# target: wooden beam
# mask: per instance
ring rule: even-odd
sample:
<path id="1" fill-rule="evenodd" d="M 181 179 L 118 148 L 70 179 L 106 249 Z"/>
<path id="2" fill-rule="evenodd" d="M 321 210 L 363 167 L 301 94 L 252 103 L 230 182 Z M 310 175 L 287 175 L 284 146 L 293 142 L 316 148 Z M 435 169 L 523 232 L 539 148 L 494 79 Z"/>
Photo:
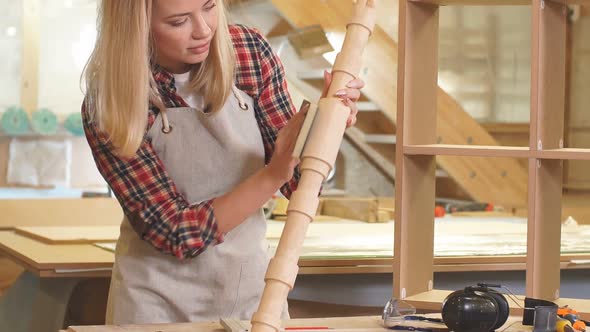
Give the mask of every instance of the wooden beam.
<path id="1" fill-rule="evenodd" d="M 530 0 L 411 0 L 414 2 L 419 2 L 435 4 L 442 6 L 452 5 L 455 6 L 509 6 L 513 5 L 515 6 L 528 5 L 531 3 Z"/>
<path id="2" fill-rule="evenodd" d="M 351 127 L 353 128 L 349 128 L 345 131 L 344 138 L 353 146 L 384 176 L 392 183 L 396 182 L 395 181 L 395 166 L 381 154 L 378 153 L 367 144 L 363 138 L 363 134 L 357 128 Z M 391 150 L 393 154 L 394 152 L 393 146 Z"/>
<path id="3" fill-rule="evenodd" d="M 372 144 L 386 144 L 391 146 L 393 152 L 393 148 L 396 143 L 396 136 L 391 134 L 365 134 L 365 139 L 367 143 Z"/>
<path id="4" fill-rule="evenodd" d="M 574 5 L 579 5 L 586 6 L 590 5 L 590 0 L 547 0 L 550 1 L 561 4 Z"/>
<path id="5" fill-rule="evenodd" d="M 282 36 L 286 35 L 293 29 L 289 22 L 284 19 L 281 19 L 266 35 L 267 38 L 271 38 L 279 36 Z"/>
<path id="6" fill-rule="evenodd" d="M 391 163 L 391 165 L 395 165 L 395 147 L 385 144 L 376 144 L 372 143 L 368 145 L 378 153 Z"/>
<path id="7" fill-rule="evenodd" d="M 564 121 L 563 138 L 564 146 L 570 146 L 570 142 L 571 124 L 570 120 L 571 114 L 571 106 L 572 88 L 571 90 L 573 55 L 573 23 L 570 19 L 566 19 L 566 30 L 565 32 L 566 36 L 565 47 L 565 79 Z M 569 182 L 569 175 L 570 161 L 564 161 L 563 174 L 563 183 L 566 184 Z"/>
<path id="8" fill-rule="evenodd" d="M 433 286 L 434 230 L 435 156 L 411 155 L 405 153 L 405 146 L 410 145 L 432 144 L 436 142 L 436 109 L 437 101 L 438 51 L 439 6 L 402 0 L 400 4 L 398 74 L 396 169 L 395 206 L 394 270 L 394 297 L 402 298 L 431 290 Z"/>
<path id="9" fill-rule="evenodd" d="M 530 145 L 531 151 L 541 151 L 547 149 L 558 149 L 563 147 L 566 55 L 566 32 L 567 6 L 557 2 L 534 0 L 532 6 L 532 26 L 531 113 L 531 134 Z M 529 162 L 529 204 L 528 213 L 526 295 L 530 297 L 552 300 L 559 298 L 560 281 L 561 213 L 563 162 L 558 160 L 531 158 Z"/>
<path id="10" fill-rule="evenodd" d="M 38 69 L 39 59 L 40 9 L 40 0 L 23 0 L 23 35 L 21 73 L 21 105 L 29 115 L 38 108 L 38 83 L 39 67 Z"/>
<path id="11" fill-rule="evenodd" d="M 491 146 L 469 145 L 458 145 L 436 144 L 425 144 L 423 145 L 405 145 L 405 155 L 425 155 L 448 156 L 477 157 L 501 157 L 524 158 L 528 158 L 533 156 L 527 147 L 509 147 Z"/>

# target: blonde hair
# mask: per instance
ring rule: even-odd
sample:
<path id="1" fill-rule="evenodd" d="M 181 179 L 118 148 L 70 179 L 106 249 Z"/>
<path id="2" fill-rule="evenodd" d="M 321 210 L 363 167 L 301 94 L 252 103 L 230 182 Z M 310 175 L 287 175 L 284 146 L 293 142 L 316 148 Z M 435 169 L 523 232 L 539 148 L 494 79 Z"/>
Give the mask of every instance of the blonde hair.
<path id="1" fill-rule="evenodd" d="M 83 73 L 86 90 L 85 108 L 90 112 L 91 120 L 96 122 L 99 129 L 107 134 L 109 140 L 115 148 L 115 154 L 124 157 L 129 157 L 135 154 L 143 140 L 147 126 L 149 102 L 161 109 L 165 107 L 160 97 L 151 70 L 152 53 L 150 24 L 153 0 L 137 1 L 101 0 L 97 22 L 98 30 L 96 44 Z M 203 95 L 211 113 L 220 110 L 228 97 L 234 80 L 235 64 L 235 56 L 222 0 L 217 0 L 218 12 L 218 25 L 212 41 L 208 57 L 202 63 L 192 67 L 190 85 L 195 92 Z"/>

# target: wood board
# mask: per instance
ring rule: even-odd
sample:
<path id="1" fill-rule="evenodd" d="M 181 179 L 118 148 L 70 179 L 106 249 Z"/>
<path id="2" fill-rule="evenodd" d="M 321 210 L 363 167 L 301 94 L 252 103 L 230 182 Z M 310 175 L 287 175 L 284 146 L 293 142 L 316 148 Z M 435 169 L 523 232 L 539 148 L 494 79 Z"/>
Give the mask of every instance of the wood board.
<path id="1" fill-rule="evenodd" d="M 321 326 L 329 327 L 333 332 L 361 332 L 400 331 L 383 328 L 381 316 L 362 316 L 360 317 L 320 318 L 298 319 L 292 319 L 283 321 L 283 326 L 288 327 Z M 151 332 L 155 331 L 164 332 L 226 332 L 218 322 L 203 322 L 201 323 L 161 324 L 147 325 L 105 326 L 70 326 L 68 332 Z M 532 327 L 524 327 L 518 323 L 519 318 L 510 318 L 501 331 L 511 332 L 516 331 L 532 331 Z M 407 321 L 405 322 L 399 322 L 399 325 L 427 327 L 441 327 L 438 324 L 426 322 Z M 248 322 L 243 321 L 243 324 L 248 324 Z"/>
<path id="2" fill-rule="evenodd" d="M 111 226 L 34 226 L 18 227 L 15 229 L 16 233 L 48 244 L 90 244 L 100 242 L 116 242 L 119 236 L 119 226 Z"/>
<path id="3" fill-rule="evenodd" d="M 123 217 L 123 213 L 117 200 L 112 198 L 66 198 L 64 199 L 16 199 L 0 200 L 0 228 L 11 228 L 25 226 L 40 226 L 99 225 L 120 225 Z"/>
<path id="4" fill-rule="evenodd" d="M 50 270 L 71 269 L 81 270 L 102 269 L 110 269 L 114 261 L 114 256 L 112 253 L 89 244 L 54 245 L 46 244 L 30 238 L 16 234 L 14 231 L 0 231 L 0 250 L 3 254 L 22 265 L 40 274 L 45 270 Z"/>

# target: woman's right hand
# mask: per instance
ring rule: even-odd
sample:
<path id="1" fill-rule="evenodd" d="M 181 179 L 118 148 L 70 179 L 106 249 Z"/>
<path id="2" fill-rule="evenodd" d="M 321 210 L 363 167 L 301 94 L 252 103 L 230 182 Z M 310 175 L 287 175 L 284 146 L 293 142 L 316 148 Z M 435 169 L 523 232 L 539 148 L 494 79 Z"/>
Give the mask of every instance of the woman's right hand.
<path id="1" fill-rule="evenodd" d="M 287 182 L 293 177 L 294 169 L 299 163 L 300 159 L 292 156 L 298 135 L 302 127 L 308 108 L 305 108 L 296 113 L 279 132 L 275 144 L 275 148 L 271 160 L 267 166 L 267 168 L 272 178 L 280 182 L 281 185 Z"/>

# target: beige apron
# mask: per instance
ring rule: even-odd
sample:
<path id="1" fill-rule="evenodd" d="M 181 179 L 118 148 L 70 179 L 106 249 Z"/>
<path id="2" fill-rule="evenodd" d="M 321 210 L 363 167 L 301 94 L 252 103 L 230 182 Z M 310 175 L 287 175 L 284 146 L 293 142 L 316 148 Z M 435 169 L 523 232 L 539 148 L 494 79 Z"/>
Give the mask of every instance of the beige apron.
<path id="1" fill-rule="evenodd" d="M 267 245 L 265 238 L 266 224 L 262 210 L 258 210 L 245 221 L 227 234 L 223 243 L 208 248 L 197 257 L 181 261 L 174 257 L 160 253 L 138 236 L 126 219 L 122 222 L 120 235 L 117 245 L 107 311 L 107 324 L 183 322 L 205 320 L 217 320 L 221 317 L 249 319 L 257 308 L 264 285 L 264 276 L 268 264 Z M 255 116 L 251 97 L 234 87 L 234 95 L 229 97 L 222 110 L 213 114 L 202 113 L 203 99 L 198 99 L 201 109 L 188 108 L 173 108 L 159 114 L 149 131 L 148 135 L 157 154 L 180 193 L 191 203 L 198 203 L 222 195 L 264 166 L 264 152 L 263 143 Z M 171 129 L 167 134 L 163 128 L 167 128 L 168 121 Z"/>

